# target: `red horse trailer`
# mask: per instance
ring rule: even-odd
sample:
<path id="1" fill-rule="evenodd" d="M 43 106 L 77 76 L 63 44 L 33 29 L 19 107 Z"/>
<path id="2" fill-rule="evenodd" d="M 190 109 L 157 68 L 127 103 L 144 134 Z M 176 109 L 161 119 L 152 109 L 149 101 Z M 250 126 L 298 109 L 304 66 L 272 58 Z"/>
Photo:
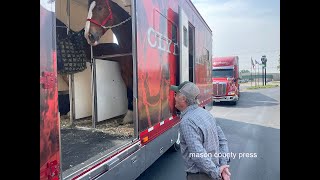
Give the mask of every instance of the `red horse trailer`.
<path id="1" fill-rule="evenodd" d="M 169 149 L 178 150 L 180 144 L 178 128 L 180 120 L 177 110 L 174 106 L 174 92 L 169 91 L 170 85 L 177 85 L 181 82 L 188 80 L 197 84 L 201 92 L 199 106 L 209 110 L 212 106 L 212 81 L 211 77 L 212 69 L 212 31 L 201 16 L 190 0 L 163 0 L 159 1 L 141 0 L 58 0 L 54 1 L 40 0 L 40 179 L 135 179 Z M 103 21 L 98 20 L 99 16 L 98 11 L 106 11 L 101 15 L 106 15 Z M 98 27 L 96 31 L 92 31 L 92 27 Z"/>

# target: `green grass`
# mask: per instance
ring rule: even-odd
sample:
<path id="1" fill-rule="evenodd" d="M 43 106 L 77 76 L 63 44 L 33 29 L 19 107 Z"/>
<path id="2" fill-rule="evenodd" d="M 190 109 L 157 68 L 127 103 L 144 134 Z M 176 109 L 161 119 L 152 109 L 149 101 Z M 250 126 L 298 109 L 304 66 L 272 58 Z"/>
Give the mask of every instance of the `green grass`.
<path id="1" fill-rule="evenodd" d="M 255 89 L 268 88 L 278 87 L 280 85 L 274 84 L 268 84 L 265 86 L 260 85 L 262 86 L 255 86 L 249 87 L 246 89 Z"/>

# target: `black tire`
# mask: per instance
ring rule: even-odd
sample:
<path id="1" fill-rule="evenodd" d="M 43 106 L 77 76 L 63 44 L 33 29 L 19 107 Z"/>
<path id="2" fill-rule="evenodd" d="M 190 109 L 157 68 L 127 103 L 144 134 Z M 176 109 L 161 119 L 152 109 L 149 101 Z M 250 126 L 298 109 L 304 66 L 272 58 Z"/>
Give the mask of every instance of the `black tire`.
<path id="1" fill-rule="evenodd" d="M 237 103 L 237 101 L 231 101 L 230 104 L 232 105 L 236 105 Z"/>

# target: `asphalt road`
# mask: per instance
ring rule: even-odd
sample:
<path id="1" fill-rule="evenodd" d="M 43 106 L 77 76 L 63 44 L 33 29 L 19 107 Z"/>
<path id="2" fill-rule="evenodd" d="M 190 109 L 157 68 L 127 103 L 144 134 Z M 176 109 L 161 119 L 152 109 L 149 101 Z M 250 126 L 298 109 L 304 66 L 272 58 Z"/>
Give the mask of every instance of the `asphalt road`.
<path id="1" fill-rule="evenodd" d="M 215 104 L 210 112 L 213 113 L 228 139 L 230 151 L 236 154 L 235 158 L 231 159 L 230 166 L 232 175 L 231 180 L 276 180 L 280 179 L 280 87 L 266 89 L 248 90 L 242 87 L 240 100 L 236 106 L 232 106 L 225 104 Z M 162 156 L 151 166 L 136 179 L 138 180 L 184 180 L 186 176 L 183 161 L 180 152 L 167 152 Z"/>

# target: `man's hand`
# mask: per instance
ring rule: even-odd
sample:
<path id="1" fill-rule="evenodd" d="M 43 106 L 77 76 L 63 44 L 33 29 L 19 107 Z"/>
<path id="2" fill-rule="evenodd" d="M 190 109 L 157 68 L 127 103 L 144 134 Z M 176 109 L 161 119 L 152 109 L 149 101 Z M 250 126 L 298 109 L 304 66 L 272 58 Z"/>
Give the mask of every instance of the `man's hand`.
<path id="1" fill-rule="evenodd" d="M 230 180 L 231 172 L 230 174 L 229 168 L 225 167 L 227 168 L 224 168 L 223 173 L 222 171 L 221 175 L 223 179 L 224 180 Z"/>
<path id="2" fill-rule="evenodd" d="M 221 165 L 219 169 L 220 171 L 220 175 L 224 170 L 225 168 L 229 168 L 229 165 L 222 165 L 222 167 Z"/>
<path id="3" fill-rule="evenodd" d="M 229 165 L 224 165 L 220 166 L 220 175 L 222 176 L 223 180 L 230 180 L 231 173 L 230 173 L 229 169 Z"/>

